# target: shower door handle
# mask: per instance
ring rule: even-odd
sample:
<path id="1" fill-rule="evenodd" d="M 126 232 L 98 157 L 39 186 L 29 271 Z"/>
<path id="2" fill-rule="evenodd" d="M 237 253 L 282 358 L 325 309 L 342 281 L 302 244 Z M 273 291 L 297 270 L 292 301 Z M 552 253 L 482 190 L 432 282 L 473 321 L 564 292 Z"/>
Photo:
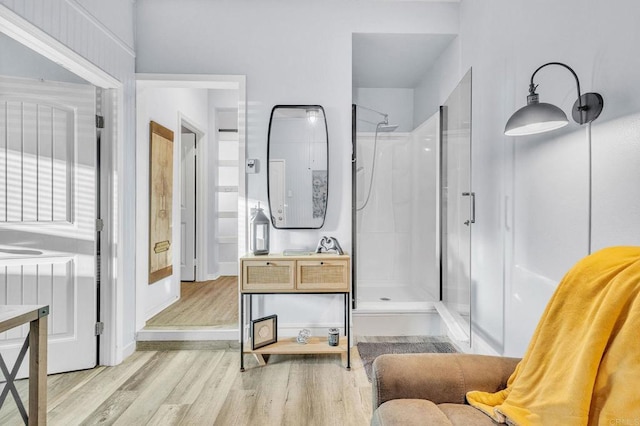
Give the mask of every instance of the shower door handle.
<path id="1" fill-rule="evenodd" d="M 471 217 L 470 219 L 465 221 L 464 224 L 468 226 L 471 224 L 475 223 L 475 192 L 464 192 L 463 191 L 462 196 L 470 196 L 471 198 Z"/>

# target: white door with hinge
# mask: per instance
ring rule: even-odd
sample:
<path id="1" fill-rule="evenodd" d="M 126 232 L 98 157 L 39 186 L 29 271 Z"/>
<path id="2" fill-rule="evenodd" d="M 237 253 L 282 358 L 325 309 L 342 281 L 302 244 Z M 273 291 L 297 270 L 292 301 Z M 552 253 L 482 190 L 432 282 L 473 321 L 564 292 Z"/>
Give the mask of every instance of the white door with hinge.
<path id="1" fill-rule="evenodd" d="M 95 326 L 97 315 L 95 218 L 96 170 L 95 87 L 88 85 L 50 82 L 0 76 L 0 305 L 45 304 L 50 306 L 48 325 L 48 373 L 90 368 L 96 365 L 96 348 Z M 0 334 L 0 353 L 11 366 L 28 331 L 27 325 Z M 24 367 L 20 375 L 26 376 Z"/>
<path id="2" fill-rule="evenodd" d="M 180 168 L 181 180 L 181 281 L 195 281 L 195 267 L 196 223 L 195 224 L 196 205 L 196 135 L 192 133 L 181 133 L 181 164 Z"/>

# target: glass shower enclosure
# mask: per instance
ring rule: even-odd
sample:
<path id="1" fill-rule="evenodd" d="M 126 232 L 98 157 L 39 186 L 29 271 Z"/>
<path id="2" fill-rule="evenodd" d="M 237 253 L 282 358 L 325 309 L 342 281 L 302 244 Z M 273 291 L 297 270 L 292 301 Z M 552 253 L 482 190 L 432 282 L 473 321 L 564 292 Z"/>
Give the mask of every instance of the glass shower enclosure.
<path id="1" fill-rule="evenodd" d="M 437 222 L 438 208 L 437 165 L 438 113 L 411 131 L 397 131 L 396 126 L 386 118 L 386 114 L 353 104 L 353 157 L 352 166 L 353 239 L 354 307 L 358 310 L 395 310 L 424 311 L 433 309 L 433 303 L 441 299 L 438 275 L 438 233 Z"/>
<path id="2" fill-rule="evenodd" d="M 470 345 L 471 327 L 471 234 L 475 216 L 475 195 L 471 187 L 471 70 L 469 70 L 449 97 L 434 115 L 410 131 L 399 131 L 390 123 L 386 113 L 355 104 L 352 108 L 352 192 L 353 306 L 356 311 L 427 312 L 437 310 L 451 337 L 462 345 Z"/>

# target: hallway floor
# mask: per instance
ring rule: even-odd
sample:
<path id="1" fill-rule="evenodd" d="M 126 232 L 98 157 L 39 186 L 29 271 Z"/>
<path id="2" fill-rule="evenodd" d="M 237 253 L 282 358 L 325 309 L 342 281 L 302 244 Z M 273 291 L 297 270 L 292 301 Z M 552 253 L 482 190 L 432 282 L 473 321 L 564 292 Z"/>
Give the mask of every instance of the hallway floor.
<path id="1" fill-rule="evenodd" d="M 224 328 L 237 328 L 238 320 L 238 289 L 236 276 L 225 276 L 215 280 L 200 282 L 181 282 L 181 298 L 170 306 L 147 321 L 145 329 L 150 330 L 175 329 Z"/>

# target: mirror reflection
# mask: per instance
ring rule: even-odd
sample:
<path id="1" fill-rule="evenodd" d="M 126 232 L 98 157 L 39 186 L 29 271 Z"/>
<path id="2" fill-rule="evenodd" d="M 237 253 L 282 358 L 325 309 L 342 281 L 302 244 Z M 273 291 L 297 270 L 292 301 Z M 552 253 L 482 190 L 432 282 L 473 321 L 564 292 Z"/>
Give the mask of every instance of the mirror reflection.
<path id="1" fill-rule="evenodd" d="M 324 110 L 320 105 L 277 105 L 272 109 L 268 137 L 268 188 L 269 206 L 273 227 L 280 229 L 317 229 L 323 226 L 326 212 L 328 192 L 328 144 L 327 127 Z"/>

